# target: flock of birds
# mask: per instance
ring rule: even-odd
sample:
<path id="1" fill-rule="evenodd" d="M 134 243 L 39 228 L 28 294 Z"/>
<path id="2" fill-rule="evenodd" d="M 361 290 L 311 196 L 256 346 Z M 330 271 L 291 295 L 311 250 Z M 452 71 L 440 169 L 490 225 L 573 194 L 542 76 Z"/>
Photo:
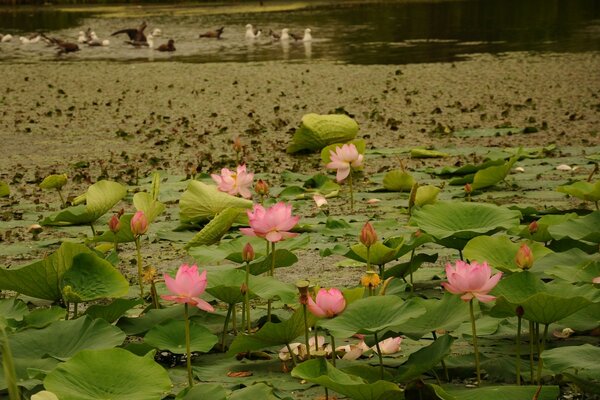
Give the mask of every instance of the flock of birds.
<path id="1" fill-rule="evenodd" d="M 50 37 L 42 33 L 36 33 L 29 36 L 20 36 L 19 41 L 23 44 L 30 44 L 42 41 L 52 46 L 56 46 L 59 54 L 75 52 L 80 50 L 79 45 L 98 46 L 110 46 L 110 40 L 106 39 L 101 40 L 92 29 L 90 27 L 85 31 L 80 31 L 76 42 L 69 41 L 54 37 Z M 176 51 L 174 39 L 170 39 L 165 43 L 155 47 L 154 39 L 162 35 L 161 29 L 155 28 L 150 34 L 146 35 L 144 31 L 148 27 L 144 20 L 137 28 L 126 28 L 112 33 L 111 36 L 115 36 L 125 34 L 130 39 L 124 42 L 134 47 L 146 47 L 163 52 L 171 52 Z M 299 41 L 308 42 L 312 41 L 311 28 L 306 28 L 303 35 L 291 33 L 288 28 L 283 28 L 280 33 L 270 30 L 267 35 L 271 40 L 284 42 L 293 41 Z M 257 29 L 250 24 L 246 24 L 245 38 L 250 41 L 258 39 L 262 36 L 262 30 Z M 198 38 L 220 39 L 225 27 L 223 27 L 200 34 Z M 0 34 L 0 43 L 5 43 L 10 42 L 15 38 L 10 34 L 4 35 Z"/>

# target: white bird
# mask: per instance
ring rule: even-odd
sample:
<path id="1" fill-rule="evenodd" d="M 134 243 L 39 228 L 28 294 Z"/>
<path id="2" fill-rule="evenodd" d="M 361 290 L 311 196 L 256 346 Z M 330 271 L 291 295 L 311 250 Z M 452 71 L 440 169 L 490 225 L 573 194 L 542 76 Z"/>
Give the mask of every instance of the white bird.
<path id="1" fill-rule="evenodd" d="M 283 30 L 282 28 L 280 40 L 289 40 L 290 38 L 289 34 L 289 30 L 288 28 L 284 28 Z"/>
<path id="2" fill-rule="evenodd" d="M 159 37 L 163 34 L 162 33 L 161 29 L 157 28 L 156 28 L 152 31 L 151 35 L 154 37 Z"/>
<path id="3" fill-rule="evenodd" d="M 40 35 L 36 35 L 36 36 L 30 38 L 22 36 L 19 37 L 19 41 L 20 40 L 22 44 L 30 44 L 37 43 L 40 41 L 41 37 Z"/>
<path id="4" fill-rule="evenodd" d="M 305 42 L 312 41 L 311 29 L 310 28 L 306 28 L 304 32 L 304 35 L 302 40 Z"/>
<path id="5" fill-rule="evenodd" d="M 11 34 L 7 34 L 3 36 L 2 35 L 1 41 L 2 43 L 6 43 L 12 41 L 13 37 Z"/>
<path id="6" fill-rule="evenodd" d="M 154 38 L 153 34 L 149 34 L 147 37 L 147 42 L 149 49 L 153 49 L 154 45 L 154 43 L 153 38 Z"/>
<path id="7" fill-rule="evenodd" d="M 85 43 L 87 40 L 85 33 L 83 31 L 79 31 L 78 34 L 78 40 L 77 38 L 78 43 Z"/>
<path id="8" fill-rule="evenodd" d="M 245 39 L 258 39 L 261 34 L 261 30 L 255 30 L 251 24 L 247 24 L 246 27 Z"/>

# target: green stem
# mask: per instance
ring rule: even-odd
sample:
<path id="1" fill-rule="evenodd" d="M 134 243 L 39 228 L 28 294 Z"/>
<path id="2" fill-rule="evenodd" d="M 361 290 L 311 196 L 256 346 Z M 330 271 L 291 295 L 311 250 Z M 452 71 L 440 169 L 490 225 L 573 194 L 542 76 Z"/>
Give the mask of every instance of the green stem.
<path id="1" fill-rule="evenodd" d="M 189 387 L 192 387 L 194 383 L 193 378 L 191 362 L 191 356 L 190 333 L 190 324 L 188 312 L 188 303 L 185 303 L 184 306 L 185 333 L 186 347 L 186 354 L 187 358 L 186 363 L 187 368 L 188 380 Z"/>
<path id="2" fill-rule="evenodd" d="M 336 350 L 335 339 L 333 335 L 334 334 L 330 334 L 331 343 L 332 349 L 332 364 L 335 368 L 336 366 Z"/>
<path id="3" fill-rule="evenodd" d="M 143 280 L 142 261 L 141 250 L 140 239 L 139 236 L 135 237 L 135 241 L 137 256 L 138 279 L 138 281 L 140 289 L 140 297 L 143 301 L 144 299 Z"/>
<path id="4" fill-rule="evenodd" d="M 249 268 L 249 262 L 246 262 L 246 273 L 245 280 L 246 288 L 245 299 L 246 317 L 247 331 L 249 335 L 251 332 L 251 320 L 250 313 L 249 292 L 250 292 L 249 287 L 249 277 L 250 273 Z"/>
<path id="5" fill-rule="evenodd" d="M 151 285 L 151 295 L 152 305 L 154 309 L 160 309 L 160 305 L 158 295 L 156 288 L 156 286 L 154 280 L 152 280 Z"/>
<path id="6" fill-rule="evenodd" d="M 234 336 L 238 335 L 237 334 L 237 304 L 233 303 L 235 304 L 232 304 L 232 328 Z"/>
<path id="7" fill-rule="evenodd" d="M 318 349 L 318 328 L 316 324 L 314 326 L 314 333 L 315 347 L 315 351 L 319 350 Z"/>
<path id="8" fill-rule="evenodd" d="M 534 325 L 535 325 L 535 340 L 537 352 L 538 362 L 538 367 L 539 369 L 539 361 L 541 350 L 540 346 L 539 327 L 539 323 L 536 322 Z M 538 369 L 537 374 L 537 378 L 538 377 L 537 382 L 538 386 L 540 384 L 539 377 L 541 373 Z"/>
<path id="9" fill-rule="evenodd" d="M 66 208 L 66 204 L 62 194 L 61 190 L 57 188 L 57 191 L 61 201 L 61 205 L 63 209 Z"/>
<path id="10" fill-rule="evenodd" d="M 69 320 L 70 308 L 70 303 L 68 302 L 65 303 L 66 307 L 66 315 L 65 319 L 68 320 Z"/>
<path id="11" fill-rule="evenodd" d="M 521 375 L 520 371 L 521 363 L 521 333 L 522 317 L 518 315 L 518 321 L 516 341 L 516 383 L 517 385 L 521 385 Z"/>
<path id="12" fill-rule="evenodd" d="M 462 250 L 459 249 L 458 252 L 459 250 L 459 256 L 461 261 L 464 261 Z"/>
<path id="13" fill-rule="evenodd" d="M 17 383 L 17 377 L 14 362 L 12 355 L 11 348 L 8 341 L 8 336 L 3 326 L 0 325 L 0 332 L 2 333 L 0 350 L 2 350 L 2 363 L 4 370 L 4 378 L 6 383 L 8 394 L 8 399 L 13 400 L 17 400 L 21 399 L 20 389 Z"/>
<path id="14" fill-rule="evenodd" d="M 311 355 L 309 343 L 309 334 L 308 317 L 308 313 L 307 306 L 308 305 L 304 304 L 302 305 L 303 309 L 304 324 L 305 336 L 305 342 L 307 354 L 307 359 L 311 359 Z"/>
<path id="15" fill-rule="evenodd" d="M 226 316 L 224 323 L 224 326 L 221 338 L 221 347 L 224 352 L 225 346 L 225 339 L 226 333 L 228 329 L 229 321 L 231 317 L 232 310 L 232 306 L 233 305 L 229 304 Z"/>
<path id="16" fill-rule="evenodd" d="M 377 352 L 379 359 L 380 370 L 380 374 L 381 380 L 384 380 L 384 370 L 382 353 L 380 348 L 379 341 L 376 331 L 374 334 L 374 338 L 376 345 Z"/>
<path id="17" fill-rule="evenodd" d="M 529 336 L 530 358 L 530 383 L 533 383 L 534 373 L 534 323 L 531 321 L 529 321 Z"/>
<path id="18" fill-rule="evenodd" d="M 476 371 L 477 381 L 477 385 L 480 386 L 481 380 L 480 368 L 479 355 L 477 343 L 477 337 L 475 319 L 473 302 L 472 298 L 469 303 L 470 314 L 472 333 L 474 351 L 475 355 Z"/>
<path id="19" fill-rule="evenodd" d="M 94 227 L 93 223 L 90 223 L 90 227 L 92 231 L 92 235 L 93 237 L 96 236 L 96 231 Z"/>
<path id="20" fill-rule="evenodd" d="M 294 368 L 297 364 L 294 353 L 293 352 L 289 344 L 290 343 L 286 343 L 286 346 L 290 355 L 290 359 L 291 359 L 294 366 Z"/>
<path id="21" fill-rule="evenodd" d="M 413 276 L 412 263 L 414 258 L 415 250 L 414 248 L 411 253 L 409 270 L 410 272 L 410 286 L 411 284 L 410 294 L 411 298 L 414 294 L 414 287 Z"/>
<path id="22" fill-rule="evenodd" d="M 353 187 L 352 168 L 350 171 L 349 177 L 349 181 L 350 199 L 351 213 L 355 212 L 354 211 L 354 200 L 353 191 Z"/>
<path id="23" fill-rule="evenodd" d="M 73 319 L 76 319 L 78 316 L 78 304 L 76 301 L 74 304 Z"/>
<path id="24" fill-rule="evenodd" d="M 541 346 L 538 350 L 538 354 L 537 379 L 538 385 L 541 385 L 542 383 L 541 379 L 542 377 L 543 364 L 542 353 L 544 351 L 546 343 L 546 339 L 548 332 L 548 324 L 544 324 L 544 331 L 543 333 Z"/>
<path id="25" fill-rule="evenodd" d="M 370 246 L 367 246 L 367 271 L 369 271 L 371 270 L 370 257 Z"/>
<path id="26" fill-rule="evenodd" d="M 446 382 L 450 382 L 448 369 L 447 368 L 444 358 L 442 358 L 441 363 L 442 367 L 444 371 L 444 375 Z M 432 331 L 432 335 L 434 340 L 437 340 L 437 335 L 435 331 L 436 330 Z"/>
<path id="27" fill-rule="evenodd" d="M 271 246 L 271 254 L 272 258 L 271 262 L 270 275 L 272 277 L 274 276 L 275 264 L 275 242 L 273 242 Z M 268 306 L 267 322 L 271 322 L 272 308 L 272 301 L 273 300 L 269 299 L 267 304 Z M 268 243 L 267 241 L 267 247 L 268 245 L 269 241 Z"/>

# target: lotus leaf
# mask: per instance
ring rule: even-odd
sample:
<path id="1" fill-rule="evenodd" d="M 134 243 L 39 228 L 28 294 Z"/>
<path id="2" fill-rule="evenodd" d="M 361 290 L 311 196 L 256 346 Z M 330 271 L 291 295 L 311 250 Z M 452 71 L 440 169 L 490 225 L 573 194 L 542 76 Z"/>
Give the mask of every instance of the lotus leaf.
<path id="1" fill-rule="evenodd" d="M 420 207 L 427 204 L 433 204 L 437 201 L 437 197 L 441 189 L 435 186 L 429 185 L 419 186 L 416 193 L 415 200 L 415 206 Z"/>
<path id="2" fill-rule="evenodd" d="M 486 262 L 492 267 L 503 272 L 515 272 L 520 270 L 515 261 L 516 255 L 520 247 L 520 243 L 515 243 L 511 241 L 509 237 L 505 235 L 499 236 L 479 236 L 471 239 L 463 249 L 464 256 L 471 261 Z M 539 243 L 535 242 L 526 243 L 533 253 L 534 260 L 539 259 L 552 252 L 552 251 Z"/>
<path id="3" fill-rule="evenodd" d="M 364 154 L 366 150 L 366 143 L 364 139 L 356 139 L 348 142 L 348 143 L 344 142 L 336 143 L 331 144 L 325 147 L 321 151 L 321 159 L 324 164 L 331 163 L 331 152 L 335 152 L 336 147 L 341 147 L 345 144 L 354 144 L 359 154 Z M 362 167 L 358 168 L 361 169 Z"/>
<path id="4" fill-rule="evenodd" d="M 201 383 L 203 384 L 198 384 L 190 388 L 186 388 L 184 391 L 185 394 L 180 393 L 177 397 L 177 399 L 186 400 L 200 400 L 204 399 L 217 400 L 227 400 L 226 390 L 220 384 L 206 383 Z"/>
<path id="5" fill-rule="evenodd" d="M 460 167 L 443 167 L 441 169 L 430 171 L 436 175 L 447 176 L 445 175 L 456 176 L 473 175 L 478 171 L 493 166 L 497 166 L 502 165 L 505 163 L 504 159 L 497 159 L 493 160 L 489 160 L 481 164 L 477 165 L 470 164 L 464 165 Z"/>
<path id="6" fill-rule="evenodd" d="M 70 207 L 46 218 L 39 223 L 42 225 L 72 225 L 91 224 L 107 212 L 126 195 L 126 190 L 124 186 L 116 182 L 102 180 L 90 186 L 85 194 L 86 206 L 78 205 Z"/>
<path id="7" fill-rule="evenodd" d="M 579 284 L 584 283 L 591 284 L 593 279 L 600 276 L 600 259 L 598 261 L 573 265 L 566 268 L 563 266 L 556 266 L 545 271 L 547 275 L 559 278 L 566 282 Z"/>
<path id="8" fill-rule="evenodd" d="M 246 387 L 242 389 L 233 391 L 233 392 L 229 398 L 229 400 L 239 400 L 256 399 L 273 400 L 277 400 L 280 398 L 273 394 L 273 388 L 264 383 L 256 383 L 256 384 Z"/>
<path id="9" fill-rule="evenodd" d="M 396 255 L 400 247 L 391 248 L 378 241 L 370 247 L 369 254 L 370 261 L 372 265 L 384 265 L 397 258 Z M 360 243 L 358 244 L 352 245 L 350 251 L 345 254 L 344 256 L 358 261 L 367 262 L 367 247 Z"/>
<path id="10" fill-rule="evenodd" d="M 416 181 L 412 175 L 403 170 L 394 170 L 386 173 L 383 179 L 383 184 L 384 188 L 388 191 L 395 192 L 409 192 L 413 186 Z"/>
<path id="11" fill-rule="evenodd" d="M 438 330 L 453 331 L 464 322 L 468 312 L 468 303 L 461 300 L 459 296 L 454 295 L 450 293 L 445 293 L 441 300 L 434 299 L 420 300 L 420 304 L 426 309 L 426 313 L 410 319 L 400 326 L 399 330 L 412 339 L 417 340 L 425 335 Z"/>
<path id="12" fill-rule="evenodd" d="M 591 201 L 597 204 L 600 200 L 600 179 L 598 182 L 592 183 L 584 181 L 579 181 L 574 183 L 570 185 L 566 185 L 557 187 L 557 191 L 567 194 L 585 201 Z"/>
<path id="13" fill-rule="evenodd" d="M 430 150 L 422 148 L 415 148 L 410 151 L 411 158 L 444 158 L 449 156 L 449 154 L 447 153 L 434 150 Z"/>
<path id="14" fill-rule="evenodd" d="M 176 354 L 186 354 L 185 325 L 185 321 L 181 320 L 167 320 L 149 330 L 144 337 L 144 342 L 160 350 L 167 350 Z M 205 327 L 191 321 L 190 326 L 190 348 L 192 352 L 209 352 L 218 340 L 217 336 L 213 334 Z"/>
<path id="15" fill-rule="evenodd" d="M 79 353 L 70 360 L 59 366 L 46 376 L 44 383 L 45 388 L 54 393 L 62 400 L 96 400 L 101 399 L 124 400 L 142 400 L 163 398 L 169 391 L 171 387 L 171 382 L 167 372 L 153 360 L 153 353 L 140 357 L 120 348 L 103 350 L 86 350 Z"/>
<path id="16" fill-rule="evenodd" d="M 85 314 L 90 316 L 93 318 L 100 318 L 105 320 L 110 323 L 114 323 L 130 309 L 137 305 L 143 304 L 143 300 L 138 298 L 132 299 L 126 299 L 121 298 L 115 299 L 108 305 L 94 304 L 86 309 Z"/>
<path id="17" fill-rule="evenodd" d="M 210 245 L 219 242 L 222 236 L 230 229 L 232 225 L 239 217 L 243 213 L 243 209 L 237 208 L 226 208 L 220 212 L 199 232 L 198 232 L 190 242 L 186 244 L 185 248 L 187 249 L 198 246 L 205 245 Z"/>
<path id="18" fill-rule="evenodd" d="M 49 308 L 40 308 L 32 310 L 28 314 L 24 316 L 22 324 L 21 323 L 20 328 L 24 329 L 29 328 L 34 328 L 38 329 L 43 328 L 57 321 L 64 319 L 66 315 L 66 311 L 64 308 L 57 306 L 53 306 Z"/>
<path id="19" fill-rule="evenodd" d="M 186 191 L 182 195 L 179 202 L 180 211 L 179 214 L 181 222 L 185 224 L 193 224 L 210 219 L 222 211 L 228 208 L 233 208 L 248 209 L 252 207 L 252 201 L 233 196 L 218 190 L 216 186 L 208 185 L 199 181 L 190 181 Z"/>
<path id="20" fill-rule="evenodd" d="M 573 248 L 563 252 L 550 253 L 535 261 L 535 272 L 546 272 L 558 268 L 562 268 L 567 271 L 569 271 L 577 267 L 586 265 L 594 261 L 600 260 L 599 254 L 588 254 L 577 248 Z"/>
<path id="21" fill-rule="evenodd" d="M 473 190 L 481 189 L 492 186 L 504 180 L 509 173 L 512 167 L 517 160 L 519 156 L 515 155 L 502 165 L 496 166 L 491 166 L 487 168 L 479 170 L 474 176 L 472 186 Z"/>
<path id="22" fill-rule="evenodd" d="M 42 381 L 39 376 L 33 376 L 32 371 L 37 370 L 45 372 L 51 371 L 60 361 L 53 358 L 13 358 L 13 362 L 18 386 L 30 390 L 42 384 Z M 7 379 L 3 368 L 0 368 L 0 391 L 6 391 L 8 384 Z"/>
<path id="23" fill-rule="evenodd" d="M 549 242 L 554 239 L 549 232 L 549 228 L 554 225 L 562 224 L 562 223 L 572 219 L 577 218 L 577 213 L 566 213 L 568 214 L 549 215 L 545 215 L 536 221 L 537 225 L 537 230 L 533 234 L 529 231 L 529 227 L 528 225 L 517 234 L 524 238 L 544 243 Z"/>
<path id="24" fill-rule="evenodd" d="M 360 377 L 347 374 L 334 367 L 323 358 L 319 358 L 303 362 L 292 370 L 291 375 L 294 377 L 306 380 L 313 383 L 316 383 L 355 400 L 378 400 L 398 398 L 402 395 L 399 387 L 391 382 L 381 380 L 373 383 L 369 383 Z"/>
<path id="25" fill-rule="evenodd" d="M 26 304 L 22 300 L 18 299 L 10 298 L 12 299 L 0 299 L 0 314 L 3 318 L 7 319 L 12 319 L 16 321 L 20 321 L 23 320 L 24 316 L 28 314 L 29 310 Z"/>
<path id="26" fill-rule="evenodd" d="M 6 197 L 10 195 L 10 189 L 9 185 L 5 182 L 4 181 L 0 181 L 0 198 L 2 197 Z"/>
<path id="27" fill-rule="evenodd" d="M 109 262 L 91 254 L 82 253 L 75 255 L 71 268 L 64 273 L 61 282 L 61 290 L 66 301 L 75 303 L 95 300 L 103 298 L 108 298 L 119 297 L 127 294 L 129 287 L 128 281 Z"/>
<path id="28" fill-rule="evenodd" d="M 133 197 L 133 203 L 137 211 L 143 211 L 146 217 L 150 223 L 154 221 L 165 209 L 165 205 L 159 201 L 153 198 L 152 194 L 145 192 L 137 192 Z"/>
<path id="29" fill-rule="evenodd" d="M 586 344 L 578 346 L 571 346 L 559 347 L 543 351 L 544 366 L 557 374 L 565 372 L 571 372 L 584 378 L 600 380 L 600 365 L 597 360 L 600 360 L 600 348 L 590 344 Z"/>
<path id="30" fill-rule="evenodd" d="M 32 395 L 31 400 L 59 400 L 57 396 L 53 393 L 45 390 Z"/>
<path id="31" fill-rule="evenodd" d="M 44 179 L 39 185 L 40 188 L 45 189 L 59 189 L 63 187 L 67 183 L 67 179 L 68 179 L 66 174 L 54 174 L 46 177 Z"/>
<path id="32" fill-rule="evenodd" d="M 206 291 L 213 296 L 228 304 L 235 304 L 243 301 L 243 296 L 240 290 L 241 285 L 245 282 L 245 272 L 238 269 L 233 270 L 215 271 L 211 272 Z M 293 303 L 297 298 L 297 290 L 290 285 L 268 276 L 257 276 L 251 275 L 249 278 L 249 287 L 250 293 L 263 299 L 272 299 L 277 297 L 286 303 Z"/>
<path id="33" fill-rule="evenodd" d="M 401 382 L 406 382 L 416 378 L 437 366 L 450 352 L 451 346 L 455 339 L 447 334 L 438 338 L 431 344 L 411 354 L 406 362 L 399 366 L 397 376 L 395 376 L 394 381 Z"/>
<path id="34" fill-rule="evenodd" d="M 499 386 L 492 386 L 473 389 L 455 389 L 447 388 L 447 391 L 440 390 L 441 388 L 436 385 L 430 385 L 436 388 L 436 394 L 440 395 L 440 400 L 490 400 L 488 399 L 501 400 L 528 399 L 537 398 L 537 400 L 553 400 L 557 399 L 560 393 L 559 387 L 546 385 L 542 387 L 530 386 L 511 386 L 507 385 Z"/>
<path id="35" fill-rule="evenodd" d="M 600 210 L 587 215 L 587 216 L 575 219 L 571 219 L 562 223 L 550 226 L 548 230 L 551 236 L 555 239 L 559 240 L 567 237 L 575 240 L 579 240 L 596 243 L 600 243 Z"/>
<path id="36" fill-rule="evenodd" d="M 330 144 L 337 143 L 344 143 L 355 138 L 359 128 L 357 123 L 351 118 L 342 114 L 323 115 L 313 114 L 307 114 L 302 117 L 302 122 L 300 127 L 295 133 L 292 139 L 292 143 L 287 147 L 287 153 L 291 154 L 303 150 L 318 150 Z"/>

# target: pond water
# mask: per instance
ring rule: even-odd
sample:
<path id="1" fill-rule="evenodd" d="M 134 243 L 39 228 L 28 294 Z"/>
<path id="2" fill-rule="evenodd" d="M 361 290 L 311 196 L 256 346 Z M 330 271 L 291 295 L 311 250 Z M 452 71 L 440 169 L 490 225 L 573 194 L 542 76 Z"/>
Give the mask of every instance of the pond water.
<path id="1" fill-rule="evenodd" d="M 16 39 L 9 43 L 0 43 L 0 60 L 113 60 L 117 61 L 144 60 L 156 61 L 167 60 L 195 63 L 231 61 L 236 62 L 285 60 L 299 62 L 323 60 L 354 64 L 401 64 L 460 60 L 474 53 L 499 53 L 517 51 L 583 52 L 600 50 L 600 2 L 595 0 L 473 0 L 439 1 L 405 1 L 316 3 L 293 11 L 261 12 L 259 5 L 250 12 L 243 8 L 219 13 L 217 6 L 200 6 L 157 15 L 143 16 L 148 24 L 147 32 L 159 27 L 163 34 L 154 41 L 160 45 L 173 37 L 177 52 L 166 54 L 145 48 L 134 48 L 124 43 L 126 36 L 109 37 L 110 33 L 123 28 L 137 27 L 142 17 L 128 18 L 83 12 L 62 12 L 51 7 L 39 9 L 0 8 L 0 33 L 18 35 L 41 31 L 53 36 L 76 41 L 78 31 L 91 27 L 101 39 L 111 38 L 111 46 L 100 48 L 83 46 L 80 52 L 58 57 L 54 49 L 42 43 L 23 45 Z M 296 41 L 284 42 L 271 40 L 266 33 L 271 29 L 278 32 L 285 27 L 299 34 L 308 26 L 312 29 L 313 40 L 309 42 Z M 249 41 L 244 38 L 244 27 L 248 22 L 262 29 L 264 34 L 257 40 Z M 197 38 L 200 33 L 222 26 L 226 29 L 221 40 Z M 212 8 L 209 12 L 198 12 L 198 8 Z"/>

